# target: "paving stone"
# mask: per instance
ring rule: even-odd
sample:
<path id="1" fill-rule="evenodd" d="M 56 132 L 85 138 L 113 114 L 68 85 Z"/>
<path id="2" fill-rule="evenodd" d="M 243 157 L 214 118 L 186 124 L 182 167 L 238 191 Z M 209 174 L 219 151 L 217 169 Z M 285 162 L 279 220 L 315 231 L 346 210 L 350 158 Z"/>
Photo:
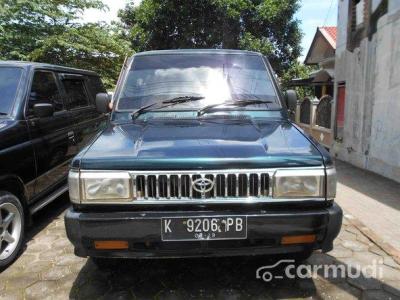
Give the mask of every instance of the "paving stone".
<path id="1" fill-rule="evenodd" d="M 380 256 L 385 256 L 387 255 L 386 252 L 385 252 L 379 247 L 375 245 L 373 245 L 369 247 L 369 251 Z"/>
<path id="2" fill-rule="evenodd" d="M 65 254 L 56 258 L 56 265 L 66 265 L 81 264 L 85 262 L 86 260 L 87 259 L 76 256 L 73 254 Z"/>
<path id="3" fill-rule="evenodd" d="M 382 287 L 382 282 L 378 279 L 370 278 L 366 278 L 362 276 L 361 276 L 357 278 L 348 278 L 347 281 L 349 284 L 361 290 L 374 290 L 381 289 Z"/>
<path id="4" fill-rule="evenodd" d="M 56 295 L 57 285 L 58 284 L 54 281 L 39 281 L 29 287 L 25 290 L 25 298 L 28 299 L 43 299 L 44 296 L 51 295 Z"/>
<path id="5" fill-rule="evenodd" d="M 383 259 L 383 263 L 386 265 L 396 269 L 400 269 L 400 265 L 396 263 L 392 257 L 388 256 L 384 256 Z"/>
<path id="6" fill-rule="evenodd" d="M 36 261 L 38 260 L 38 254 L 24 254 L 15 261 L 14 265 L 18 267 L 19 266 L 22 268 L 26 268 L 27 266 L 32 264 Z"/>
<path id="7" fill-rule="evenodd" d="M 361 233 L 360 232 L 355 226 L 345 226 L 345 231 L 348 231 L 349 232 L 357 235 Z"/>
<path id="8" fill-rule="evenodd" d="M 74 284 L 76 284 L 77 279 L 77 275 L 71 273 L 63 277 L 59 280 L 57 282 L 58 289 L 63 290 L 68 290 L 68 293 L 72 288 Z"/>
<path id="9" fill-rule="evenodd" d="M 342 258 L 351 257 L 353 254 L 352 250 L 346 248 L 340 245 L 335 247 L 334 246 L 333 250 L 327 253 L 328 254 L 333 257 L 338 258 Z"/>
<path id="10" fill-rule="evenodd" d="M 63 249 L 60 249 L 56 250 L 46 251 L 39 254 L 39 259 L 44 260 L 52 261 L 54 262 L 56 258 L 57 258 L 63 255 L 64 254 L 64 250 Z"/>
<path id="11" fill-rule="evenodd" d="M 392 294 L 400 298 L 400 281 L 385 281 L 383 285 L 383 289 Z"/>
<path id="12" fill-rule="evenodd" d="M 7 281 L 7 279 L 12 278 L 18 276 L 20 276 L 21 272 L 23 272 L 24 269 L 22 267 L 15 264 L 12 265 L 1 273 L 0 274 L 0 281 Z"/>
<path id="13" fill-rule="evenodd" d="M 19 290 L 10 290 L 2 291 L 0 294 L 0 300 L 19 300 L 23 299 L 23 290 L 21 289 Z"/>
<path id="14" fill-rule="evenodd" d="M 370 241 L 366 236 L 361 233 L 360 233 L 358 234 L 357 235 L 357 239 L 356 237 L 357 241 L 358 241 L 367 245 L 370 246 L 374 245 L 372 241 L 371 243 L 371 239 Z"/>
<path id="15" fill-rule="evenodd" d="M 383 264 L 383 258 L 380 256 L 370 252 L 366 251 L 359 251 L 361 252 L 355 251 L 352 256 L 354 260 L 359 262 L 360 265 L 364 265 Z"/>
<path id="16" fill-rule="evenodd" d="M 382 265 L 381 268 L 382 271 L 381 272 L 382 274 L 381 279 L 386 282 L 387 281 L 400 281 L 400 270 L 394 269 L 385 265 Z"/>
<path id="17" fill-rule="evenodd" d="M 68 239 L 64 238 L 60 238 L 53 242 L 51 246 L 52 246 L 52 249 L 64 249 L 66 247 L 70 246 L 71 244 Z"/>
<path id="18" fill-rule="evenodd" d="M 36 236 L 33 240 L 35 244 L 50 244 L 55 241 L 58 237 L 54 235 L 48 234 L 44 235 Z"/>
<path id="19" fill-rule="evenodd" d="M 156 298 L 166 300 L 184 300 L 189 298 L 189 296 L 186 292 L 185 290 L 171 289 L 164 289 L 157 293 L 157 294 Z M 124 299 L 132 299 L 130 298 L 134 295 L 130 294 L 125 296 L 127 298 L 121 298 Z M 114 292 L 110 293 L 113 294 L 113 293 Z M 118 296 L 118 291 L 117 294 Z"/>
<path id="20" fill-rule="evenodd" d="M 347 248 L 353 251 L 366 251 L 368 250 L 368 246 L 358 241 L 354 240 L 343 240 L 341 244 L 346 248 Z"/>
<path id="21" fill-rule="evenodd" d="M 79 299 L 95 299 L 100 297 L 107 293 L 111 288 L 107 282 L 97 280 L 93 278 L 91 278 L 93 279 L 87 282 L 79 288 L 75 288 L 74 285 L 71 291 L 71 295 Z"/>
<path id="22" fill-rule="evenodd" d="M 39 275 L 35 273 L 21 273 L 20 276 L 14 277 L 6 281 L 6 289 L 9 290 L 14 290 L 23 289 L 31 285 L 37 281 L 39 281 Z"/>
<path id="23" fill-rule="evenodd" d="M 259 266 L 271 264 L 265 257 L 173 260 L 123 260 L 107 272 L 100 271 L 90 259 L 76 257 L 73 253 L 73 247 L 66 237 L 63 218 L 61 214 L 30 241 L 29 240 L 27 249 L 11 267 L 0 274 L 0 299 L 91 299 L 95 298 L 108 299 L 226 299 L 315 299 L 358 299 L 362 296 L 366 299 L 384 299 L 390 295 L 392 299 L 399 298 L 400 269 L 394 260 L 378 247 L 372 244 L 357 228 L 345 221 L 338 239 L 334 241 L 335 248 L 327 254 L 316 251 L 307 262 L 306 266 L 326 266 L 343 264 L 347 268 L 353 264 L 363 267 L 371 265 L 373 261 L 382 260 L 382 277 L 373 279 L 367 278 L 334 278 L 332 272 L 325 279 L 321 271 L 316 278 L 300 279 L 276 279 L 268 283 L 255 278 L 255 271 Z M 279 274 L 285 270 L 276 270 L 274 274 Z"/>
<path id="24" fill-rule="evenodd" d="M 44 280 L 59 280 L 68 275 L 72 273 L 71 272 L 70 269 L 66 266 L 53 266 L 53 267 L 46 271 L 41 273 L 41 278 Z"/>
<path id="25" fill-rule="evenodd" d="M 360 290 L 345 283 L 337 284 L 335 284 L 327 283 L 324 289 L 319 290 L 318 292 L 318 296 L 323 299 L 341 299 L 345 300 L 360 299 L 361 297 L 361 292 Z"/>
<path id="26" fill-rule="evenodd" d="M 343 240 L 355 241 L 357 239 L 357 235 L 353 233 L 346 231 L 342 231 L 340 232 L 338 237 Z"/>
<path id="27" fill-rule="evenodd" d="M 394 295 L 382 290 L 378 290 L 380 291 L 364 291 L 362 297 L 363 300 L 395 300 L 395 296 Z"/>
<path id="28" fill-rule="evenodd" d="M 51 261 L 47 260 L 39 260 L 29 266 L 29 270 L 30 272 L 39 273 L 50 269 L 51 267 L 52 269 L 53 264 Z"/>
<path id="29" fill-rule="evenodd" d="M 44 244 L 34 243 L 30 245 L 28 245 L 26 252 L 29 253 L 37 253 L 45 251 L 50 249 L 50 244 Z"/>
<path id="30" fill-rule="evenodd" d="M 72 273 L 78 274 L 78 273 L 82 272 L 82 268 L 83 270 L 85 263 L 84 265 L 84 261 L 83 263 L 70 265 L 69 267 Z"/>
<path id="31" fill-rule="evenodd" d="M 243 295 L 244 296 L 241 291 L 233 289 L 222 289 L 218 292 L 217 299 L 218 299 L 224 300 L 222 299 L 232 300 L 236 300 L 243 299 Z"/>

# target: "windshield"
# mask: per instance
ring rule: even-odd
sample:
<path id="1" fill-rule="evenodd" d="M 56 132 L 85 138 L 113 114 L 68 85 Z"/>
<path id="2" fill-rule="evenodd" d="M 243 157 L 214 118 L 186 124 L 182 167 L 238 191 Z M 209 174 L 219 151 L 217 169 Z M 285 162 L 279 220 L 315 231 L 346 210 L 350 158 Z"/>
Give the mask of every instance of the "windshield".
<path id="1" fill-rule="evenodd" d="M 22 72 L 22 68 L 10 67 L 0 67 L 0 115 L 9 114 L 13 106 L 14 101 L 17 91 L 18 86 L 21 76 Z"/>
<path id="2" fill-rule="evenodd" d="M 255 55 L 231 54 L 166 54 L 162 55 L 144 55 L 135 57 L 118 101 L 117 110 L 134 110 L 147 105 L 182 96 L 199 96 L 205 98 L 199 101 L 190 101 L 166 108 L 171 110 L 188 109 L 197 109 L 209 105 L 228 101 L 243 100 L 265 100 L 273 103 L 268 105 L 256 104 L 240 109 L 246 109 L 257 106 L 261 109 L 280 108 L 270 76 L 261 56 Z"/>

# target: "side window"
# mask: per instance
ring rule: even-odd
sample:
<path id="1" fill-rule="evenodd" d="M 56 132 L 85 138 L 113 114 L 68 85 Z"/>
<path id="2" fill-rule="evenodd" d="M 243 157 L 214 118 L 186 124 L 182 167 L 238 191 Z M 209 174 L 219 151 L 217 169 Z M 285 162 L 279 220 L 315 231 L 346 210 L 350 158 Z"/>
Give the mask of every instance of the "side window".
<path id="1" fill-rule="evenodd" d="M 89 105 L 89 98 L 85 87 L 85 83 L 83 77 L 82 79 L 78 78 L 66 78 L 62 80 L 63 84 L 66 94 L 66 99 L 67 107 L 68 109 L 72 109 L 80 107 L 84 107 Z"/>
<path id="2" fill-rule="evenodd" d="M 93 99 L 95 99 L 97 94 L 100 93 L 105 93 L 107 92 L 100 78 L 101 77 L 93 76 L 88 76 L 89 82 L 88 80 L 89 85 L 88 89 Z"/>
<path id="3" fill-rule="evenodd" d="M 53 105 L 55 111 L 60 111 L 64 109 L 63 101 L 62 100 L 56 80 L 55 73 L 48 71 L 36 71 L 33 78 L 28 105 L 28 115 L 32 114 L 34 105 L 40 103 L 49 103 Z"/>

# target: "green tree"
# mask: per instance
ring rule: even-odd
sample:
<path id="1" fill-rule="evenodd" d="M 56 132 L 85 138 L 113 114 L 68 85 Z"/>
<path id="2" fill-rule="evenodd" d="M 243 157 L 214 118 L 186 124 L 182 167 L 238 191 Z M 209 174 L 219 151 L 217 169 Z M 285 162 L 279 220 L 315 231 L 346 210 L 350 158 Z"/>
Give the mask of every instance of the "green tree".
<path id="1" fill-rule="evenodd" d="M 83 11 L 90 8 L 101 9 L 107 9 L 100 0 L 0 0 L 0 59 L 7 60 L 24 60 L 50 63 L 88 69 L 96 71 L 102 75 L 107 87 L 113 87 L 125 56 L 129 53 L 129 43 L 122 39 L 119 28 L 102 23 L 92 24 L 85 24 L 79 19 Z"/>
<path id="2" fill-rule="evenodd" d="M 283 89 L 285 90 L 289 89 L 293 89 L 290 84 L 291 80 L 296 78 L 297 79 L 304 79 L 309 78 L 310 73 L 317 69 L 312 66 L 307 66 L 300 62 L 296 60 L 290 64 L 288 69 L 284 72 L 280 78 L 280 83 Z M 304 97 L 313 95 L 313 88 L 309 86 L 304 86 L 302 87 L 294 87 L 300 100 L 304 99 Z"/>
<path id="3" fill-rule="evenodd" d="M 244 49 L 258 51 L 268 56 L 276 72 L 281 75 L 301 53 L 300 41 L 302 36 L 299 27 L 299 21 L 293 17 L 299 6 L 299 0 L 198 0 L 194 1 L 180 0 L 143 0 L 139 6 L 128 4 L 124 10 L 120 11 L 120 17 L 135 50 L 142 51 L 146 50 L 180 48 L 223 48 Z"/>

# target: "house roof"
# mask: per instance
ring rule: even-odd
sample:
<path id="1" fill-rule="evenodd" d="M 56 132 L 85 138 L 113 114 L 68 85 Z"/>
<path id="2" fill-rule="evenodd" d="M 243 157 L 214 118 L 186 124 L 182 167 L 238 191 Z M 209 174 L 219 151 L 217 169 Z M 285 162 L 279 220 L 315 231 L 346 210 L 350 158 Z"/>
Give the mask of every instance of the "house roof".
<path id="1" fill-rule="evenodd" d="M 322 26 L 317 28 L 315 35 L 308 52 L 305 60 L 305 64 L 311 65 L 319 63 L 327 59 L 334 57 L 334 55 L 336 48 L 337 28 L 333 26 Z"/>
<path id="2" fill-rule="evenodd" d="M 319 28 L 321 32 L 325 37 L 330 44 L 331 44 L 334 49 L 336 49 L 337 28 L 338 27 L 332 26 L 325 26 L 323 27 L 319 27 Z"/>

